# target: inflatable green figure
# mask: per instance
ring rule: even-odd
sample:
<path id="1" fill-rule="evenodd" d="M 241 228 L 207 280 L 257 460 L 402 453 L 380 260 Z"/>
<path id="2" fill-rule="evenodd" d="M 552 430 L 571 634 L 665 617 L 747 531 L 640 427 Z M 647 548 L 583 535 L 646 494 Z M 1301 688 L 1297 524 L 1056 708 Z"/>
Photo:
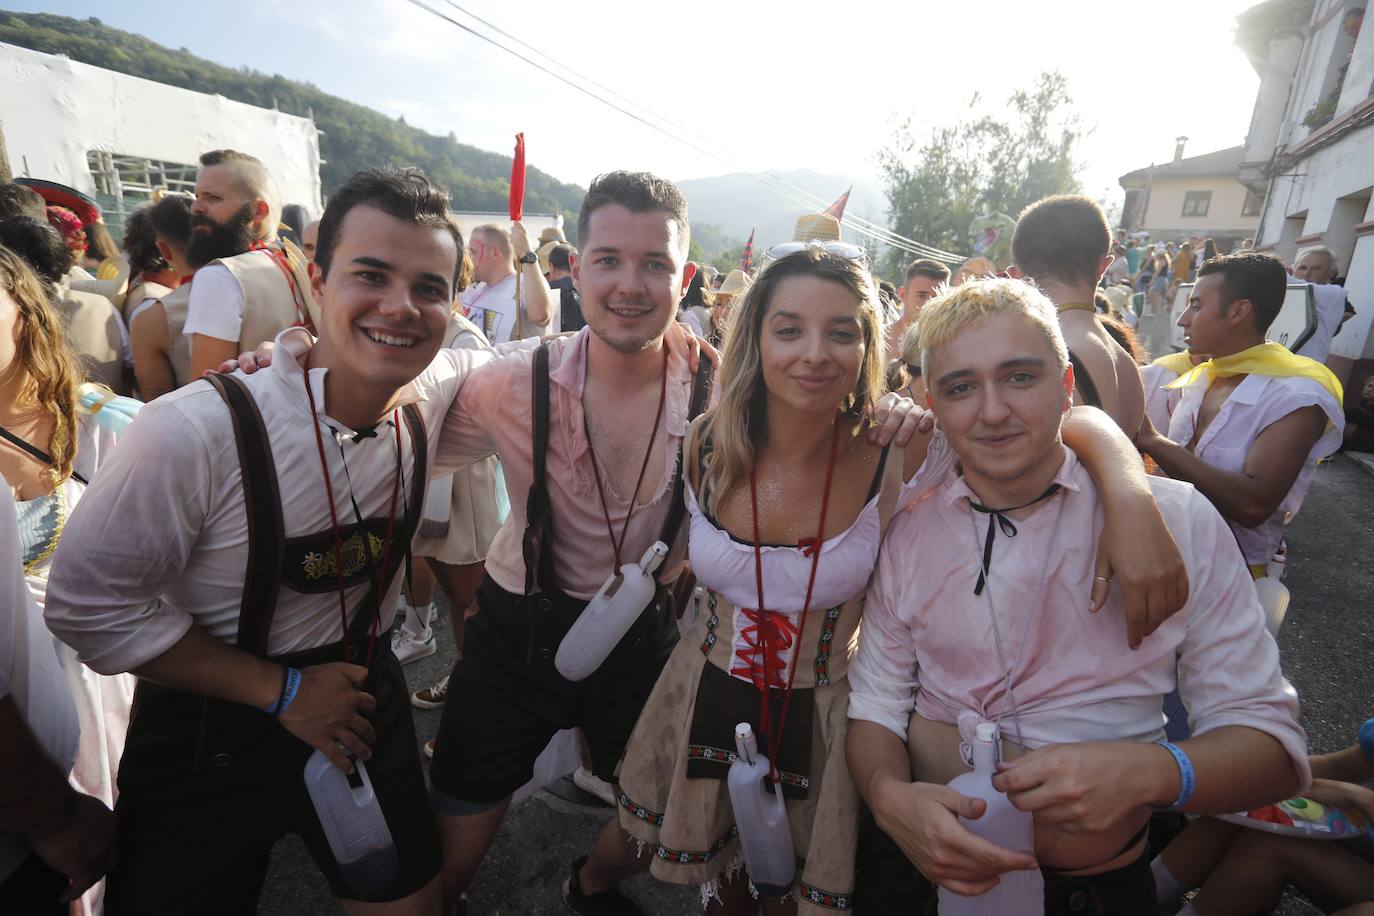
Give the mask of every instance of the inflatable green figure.
<path id="1" fill-rule="evenodd" d="M 969 233 L 973 240 L 972 248 L 976 256 L 984 257 L 991 261 L 999 272 L 1006 269 L 1011 264 L 1011 241 L 1016 222 L 1012 217 L 1000 212 L 993 212 L 974 219 L 969 226 Z"/>

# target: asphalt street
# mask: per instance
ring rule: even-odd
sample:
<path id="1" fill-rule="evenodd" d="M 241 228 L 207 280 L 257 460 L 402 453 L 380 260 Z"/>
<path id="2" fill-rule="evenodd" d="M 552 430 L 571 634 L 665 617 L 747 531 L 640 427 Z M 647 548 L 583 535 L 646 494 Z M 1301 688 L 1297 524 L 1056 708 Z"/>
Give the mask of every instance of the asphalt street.
<path id="1" fill-rule="evenodd" d="M 1302 510 L 1288 530 L 1289 558 L 1287 584 L 1293 598 L 1279 640 L 1284 671 L 1297 688 L 1302 701 L 1302 718 L 1313 752 L 1325 752 L 1351 745 L 1357 726 L 1370 716 L 1374 702 L 1374 621 L 1371 616 L 1374 587 L 1374 475 L 1343 455 L 1319 467 Z M 571 860 L 588 849 L 611 810 L 575 806 L 542 791 L 512 809 L 471 891 L 472 914 L 539 914 L 563 912 L 558 892 Z M 289 838 L 277 847 L 260 911 L 267 916 L 341 913 L 298 842 Z M 701 912 L 695 890 L 665 886 L 642 876 L 624 887 L 647 913 L 666 916 Z M 424 686 L 441 676 L 453 662 L 452 636 L 445 612 L 437 626 L 440 652 L 406 668 L 412 687 Z M 431 737 L 438 727 L 439 713 L 416 710 L 416 725 L 421 741 Z M 1292 895 L 1279 911 L 1284 916 L 1309 916 L 1320 911 Z"/>

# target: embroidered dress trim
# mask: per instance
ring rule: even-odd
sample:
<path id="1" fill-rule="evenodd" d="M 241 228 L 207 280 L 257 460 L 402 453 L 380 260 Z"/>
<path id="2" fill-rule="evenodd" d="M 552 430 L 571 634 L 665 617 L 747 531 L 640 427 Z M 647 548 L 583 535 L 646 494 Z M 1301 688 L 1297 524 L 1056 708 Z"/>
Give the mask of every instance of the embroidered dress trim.
<path id="1" fill-rule="evenodd" d="M 738 756 L 736 751 L 702 744 L 687 744 L 687 755 L 689 760 L 696 759 L 720 763 L 727 766 L 733 763 Z M 785 785 L 789 785 L 804 790 L 809 788 L 809 777 L 780 769 L 778 773 L 779 781 Z"/>
<path id="2" fill-rule="evenodd" d="M 664 861 L 677 864 L 700 864 L 709 862 L 725 848 L 737 836 L 737 828 L 732 824 L 725 834 L 715 841 L 709 849 L 701 851 L 673 849 L 660 844 L 655 846 L 655 856 Z"/>
<path id="3" fill-rule="evenodd" d="M 830 685 L 829 668 L 830 652 L 837 624 L 841 614 L 841 607 L 837 606 L 827 610 L 824 617 L 819 639 L 819 645 L 814 665 L 815 671 L 815 687 L 822 687 Z"/>
<path id="4" fill-rule="evenodd" d="M 700 647 L 702 654 L 708 656 L 718 639 L 716 629 L 719 623 L 719 616 L 716 611 L 718 601 L 716 593 L 708 590 L 707 608 L 710 612 L 710 616 L 707 621 L 708 632 Z"/>
<path id="5" fill-rule="evenodd" d="M 661 827 L 663 823 L 664 813 L 655 812 L 629 798 L 622 789 L 618 794 L 618 800 L 621 808 L 636 818 L 654 827 Z"/>
<path id="6" fill-rule="evenodd" d="M 837 910 L 851 910 L 854 905 L 854 897 L 853 893 L 843 894 L 825 891 L 801 881 L 798 888 L 800 898 L 820 907 Z"/>

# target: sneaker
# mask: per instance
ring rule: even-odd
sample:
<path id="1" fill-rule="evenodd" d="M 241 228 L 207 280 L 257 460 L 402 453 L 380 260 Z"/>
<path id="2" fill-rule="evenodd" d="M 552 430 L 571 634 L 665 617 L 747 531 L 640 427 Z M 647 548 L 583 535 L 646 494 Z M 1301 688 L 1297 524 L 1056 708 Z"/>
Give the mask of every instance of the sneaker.
<path id="1" fill-rule="evenodd" d="M 596 776 L 584 767 L 579 766 L 572 776 L 572 780 L 577 787 L 603 801 L 610 807 L 616 807 L 616 792 L 610 784 Z"/>
<path id="2" fill-rule="evenodd" d="M 564 883 L 562 889 L 562 898 L 565 905 L 571 912 L 587 916 L 645 916 L 644 911 L 614 887 L 596 894 L 583 894 L 580 887 L 579 871 L 586 861 L 584 856 L 576 859 L 572 864 L 569 878 Z"/>
<path id="3" fill-rule="evenodd" d="M 444 706 L 448 690 L 449 676 L 445 676 L 438 682 L 430 686 L 411 693 L 411 701 L 414 706 L 421 709 L 438 709 Z"/>
<path id="4" fill-rule="evenodd" d="M 434 655 L 437 650 L 436 642 L 431 628 L 426 627 L 422 634 L 411 634 L 403 627 L 399 627 L 393 632 L 392 641 L 392 650 L 397 658 L 403 665 L 424 658 Z"/>
<path id="5" fill-rule="evenodd" d="M 437 621 L 439 612 L 437 606 L 434 602 L 431 602 L 428 607 L 427 622 L 426 620 L 427 625 L 431 625 Z"/>

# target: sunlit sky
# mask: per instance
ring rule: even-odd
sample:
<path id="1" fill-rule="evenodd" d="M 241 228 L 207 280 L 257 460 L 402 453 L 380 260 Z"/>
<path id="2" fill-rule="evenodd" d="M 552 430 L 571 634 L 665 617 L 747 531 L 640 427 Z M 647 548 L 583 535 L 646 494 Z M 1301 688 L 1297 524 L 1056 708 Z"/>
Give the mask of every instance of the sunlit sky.
<path id="1" fill-rule="evenodd" d="M 322 89 L 479 147 L 509 153 L 516 130 L 526 132 L 530 163 L 564 180 L 582 183 L 608 168 L 644 168 L 678 179 L 734 172 L 807 168 L 865 179 L 876 177 L 875 153 L 889 137 L 894 123 L 913 113 L 922 125 L 947 124 L 965 115 L 976 92 L 981 111 L 994 110 L 1044 68 L 1059 68 L 1067 77 L 1076 108 L 1090 133 L 1081 146 L 1083 190 L 1096 197 L 1119 194 L 1118 175 L 1172 157 L 1175 136 L 1188 135 L 1188 156 L 1242 143 L 1259 80 L 1233 42 L 1235 16 L 1257 0 L 1153 0 L 1145 6 L 1086 2 L 833 2 L 746 3 L 705 0 L 671 4 L 624 0 L 586 2 L 456 0 L 461 6 L 656 114 L 691 129 L 716 158 L 659 134 L 404 0 L 237 0 L 229 4 L 75 0 L 0 1 L 9 9 L 89 16 L 225 64 L 312 81 Z M 424 0 L 456 19 L 472 22 L 445 0 Z"/>

